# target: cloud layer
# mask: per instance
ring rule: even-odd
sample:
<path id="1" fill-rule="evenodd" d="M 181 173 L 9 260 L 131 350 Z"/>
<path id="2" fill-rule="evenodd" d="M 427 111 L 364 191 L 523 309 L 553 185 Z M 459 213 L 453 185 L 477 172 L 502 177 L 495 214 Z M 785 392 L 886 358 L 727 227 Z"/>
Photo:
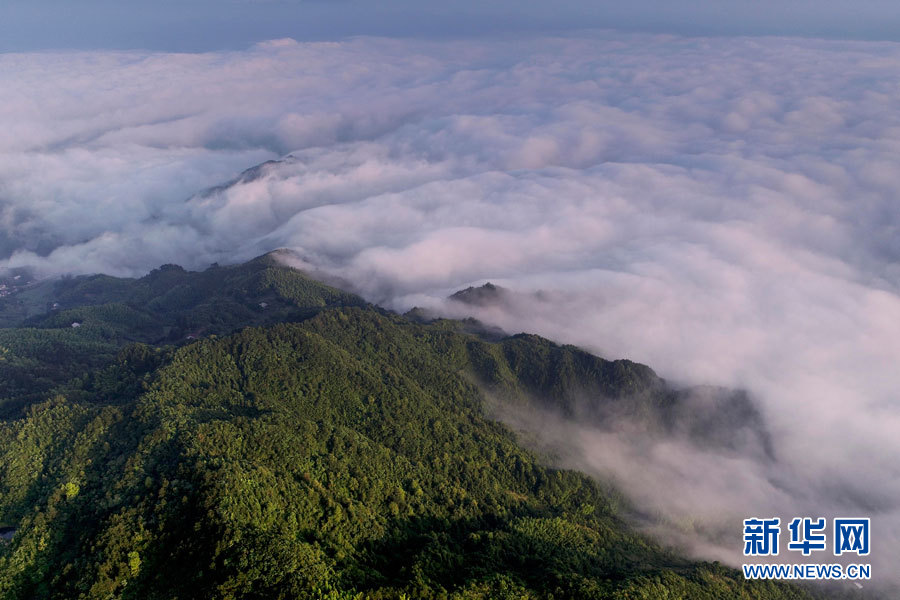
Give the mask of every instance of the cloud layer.
<path id="1" fill-rule="evenodd" d="M 637 447 L 599 432 L 579 430 L 569 461 L 618 478 L 638 502 L 676 522 L 698 522 L 697 532 L 735 524 L 732 547 L 740 552 L 740 519 L 769 513 L 803 517 L 813 510 L 875 517 L 873 563 L 892 560 L 900 548 L 900 413 L 898 405 L 900 350 L 900 169 L 900 45 L 768 38 L 701 39 L 597 33 L 569 37 L 473 42 L 425 42 L 362 38 L 339 43 L 266 42 L 243 52 L 196 54 L 80 53 L 0 54 L 0 265 L 33 267 L 45 274 L 98 271 L 133 276 L 167 261 L 194 267 L 243 260 L 283 245 L 297 250 L 307 265 L 344 278 L 366 297 L 401 310 L 417 305 L 459 315 L 443 298 L 456 289 L 490 280 L 516 291 L 510 306 L 466 309 L 510 331 L 529 330 L 609 356 L 638 359 L 675 381 L 744 387 L 757 399 L 772 429 L 777 465 L 707 454 L 664 440 Z M 707 556 L 735 558 L 714 534 L 694 546 Z M 642 469 L 646 476 L 626 481 L 625 474 Z M 245 174 L 241 170 L 266 160 L 275 160 Z"/>

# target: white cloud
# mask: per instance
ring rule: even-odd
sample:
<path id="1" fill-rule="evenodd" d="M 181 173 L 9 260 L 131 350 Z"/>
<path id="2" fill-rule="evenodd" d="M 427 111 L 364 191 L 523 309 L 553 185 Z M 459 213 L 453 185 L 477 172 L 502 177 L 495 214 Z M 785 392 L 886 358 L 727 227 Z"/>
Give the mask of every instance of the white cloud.
<path id="1" fill-rule="evenodd" d="M 757 398 L 772 429 L 778 462 L 775 466 L 664 444 L 642 454 L 618 440 L 582 430 L 579 465 L 605 472 L 633 464 L 666 481 L 667 495 L 645 478 L 622 483 L 637 499 L 672 517 L 710 527 L 748 512 L 857 509 L 876 518 L 876 555 L 890 561 L 900 548 L 897 464 L 900 314 L 897 162 L 900 151 L 900 44 L 777 39 L 693 39 L 596 33 L 570 37 L 460 43 L 360 39 L 339 43 L 301 44 L 279 39 L 242 52 L 183 55 L 119 53 L 0 55 L 0 252 L 9 266 L 32 265 L 46 272 L 90 271 L 137 274 L 166 261 L 192 266 L 241 260 L 280 246 L 294 247 L 310 264 L 351 281 L 367 297 L 402 310 L 416 304 L 453 312 L 441 299 L 456 289 L 490 280 L 518 291 L 511 307 L 471 310 L 511 331 L 530 330 L 610 356 L 635 358 L 676 381 L 746 387 Z M 197 191 L 237 176 L 243 167 L 290 153 L 292 157 L 207 195 Z M 720 557 L 723 540 L 709 536 L 698 548 Z"/>

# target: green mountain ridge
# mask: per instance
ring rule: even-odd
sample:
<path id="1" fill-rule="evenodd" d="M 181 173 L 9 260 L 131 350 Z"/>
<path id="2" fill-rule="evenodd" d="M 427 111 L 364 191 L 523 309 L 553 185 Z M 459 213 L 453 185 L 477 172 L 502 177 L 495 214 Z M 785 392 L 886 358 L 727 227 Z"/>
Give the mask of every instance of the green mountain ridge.
<path id="1" fill-rule="evenodd" d="M 45 311 L 25 304 L 32 298 L 9 297 L 0 302 L 0 321 L 12 326 L 0 329 L 0 417 L 13 415 L 24 405 L 43 398 L 53 389 L 81 375 L 91 374 L 102 365 L 112 364 L 119 350 L 129 343 L 138 342 L 160 346 L 179 345 L 205 336 L 228 334 L 241 327 L 301 320 L 326 307 L 366 305 L 361 298 L 315 281 L 299 271 L 282 267 L 276 251 L 244 264 L 226 267 L 214 266 L 202 272 L 189 272 L 176 265 L 165 265 L 136 280 L 99 275 L 70 278 L 44 283 L 37 296 Z"/>
<path id="2" fill-rule="evenodd" d="M 762 421 L 745 395 L 708 389 L 699 416 L 694 392 L 672 388 L 648 367 L 626 360 L 608 361 L 527 333 L 496 340 L 472 333 L 469 323 L 439 319 L 425 323 L 386 311 L 281 264 L 275 254 L 242 264 L 194 273 L 169 265 L 136 280 L 98 276 L 58 281 L 48 295 L 60 306 L 0 332 L 0 527 L 16 528 L 11 540 L 0 543 L 0 598 L 559 598 L 811 598 L 811 590 L 773 582 L 751 582 L 724 565 L 688 561 L 636 532 L 626 519 L 627 499 L 579 472 L 554 468 L 522 445 L 513 430 L 487 416 L 487 396 L 513 407 L 541 407 L 601 424 L 622 416 L 729 451 L 738 432 L 774 461 Z"/>

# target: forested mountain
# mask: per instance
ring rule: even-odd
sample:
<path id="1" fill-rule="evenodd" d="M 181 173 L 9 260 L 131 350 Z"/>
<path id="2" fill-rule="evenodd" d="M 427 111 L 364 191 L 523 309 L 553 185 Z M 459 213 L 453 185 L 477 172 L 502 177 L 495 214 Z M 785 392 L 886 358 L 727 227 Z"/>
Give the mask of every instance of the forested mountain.
<path id="1" fill-rule="evenodd" d="M 683 559 L 632 530 L 623 515 L 626 504 L 615 492 L 577 472 L 553 468 L 519 443 L 514 432 L 489 417 L 488 402 L 546 408 L 602 423 L 613 414 L 640 418 L 652 428 L 684 430 L 702 444 L 729 445 L 741 422 L 742 434 L 758 440 L 762 453 L 771 453 L 761 420 L 744 396 L 717 390 L 703 415 L 690 409 L 689 393 L 671 388 L 648 367 L 625 360 L 610 361 L 531 335 L 479 336 L 468 323 L 397 316 L 280 264 L 271 254 L 245 264 L 191 273 L 170 265 L 135 280 L 96 276 L 48 283 L 41 296 L 48 310 L 35 314 L 12 296 L 0 310 L 15 326 L 0 331 L 0 523 L 13 537 L 0 543 L 0 598 L 287 598 L 743 598 L 810 598 L 807 590 L 772 582 L 749 582 L 733 569 Z"/>
<path id="2" fill-rule="evenodd" d="M 226 267 L 213 266 L 202 272 L 188 272 L 176 265 L 164 265 L 139 279 L 123 279 L 100 275 L 64 279 L 45 283 L 21 294 L 0 299 L 0 321 L 13 327 L 0 328 L 0 416 L 10 416 L 26 404 L 46 397 L 51 390 L 78 377 L 88 377 L 82 384 L 89 386 L 100 375 L 95 369 L 115 363 L 116 354 L 130 343 L 141 342 L 158 349 L 169 347 L 212 335 L 228 334 L 242 327 L 302 320 L 327 307 L 364 306 L 362 299 L 313 280 L 298 271 L 280 266 L 275 252 L 241 265 Z"/>

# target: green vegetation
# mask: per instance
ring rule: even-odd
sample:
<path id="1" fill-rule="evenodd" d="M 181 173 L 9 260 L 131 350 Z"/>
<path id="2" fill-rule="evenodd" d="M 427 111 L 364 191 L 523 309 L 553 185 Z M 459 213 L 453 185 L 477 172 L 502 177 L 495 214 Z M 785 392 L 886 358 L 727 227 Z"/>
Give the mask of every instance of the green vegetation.
<path id="1" fill-rule="evenodd" d="M 669 427 L 685 400 L 645 366 L 627 361 L 607 362 L 576 349 L 524 334 L 493 343 L 470 333 L 463 322 L 420 323 L 378 309 L 263 257 L 245 265 L 191 273 L 169 266 L 136 281 L 97 277 L 63 281 L 56 293 L 61 309 L 29 320 L 25 327 L 0 331 L 0 355 L 7 415 L 0 423 L 0 523 L 17 526 L 16 536 L 0 548 L 0 598 L 278 599 L 437 598 L 793 599 L 810 597 L 803 589 L 769 582 L 748 582 L 730 568 L 682 559 L 629 529 L 616 497 L 582 474 L 548 467 L 518 443 L 513 432 L 485 416 L 485 391 L 510 402 L 547 402 L 562 410 L 577 411 L 579 397 L 602 398 L 589 408 L 601 420 L 606 406 Z"/>
<path id="2" fill-rule="evenodd" d="M 313 280 L 297 270 L 282 267 L 274 255 L 266 255 L 244 264 L 231 267 L 214 267 L 202 272 L 188 272 L 175 265 L 166 265 L 139 279 L 122 279 L 101 275 L 65 279 L 40 285 L 47 311 L 17 320 L 5 314 L 17 327 L 0 329 L 0 418 L 18 415 L 24 406 L 49 397 L 53 391 L 77 378 L 94 378 L 97 369 L 114 363 L 119 350 L 130 343 L 172 346 L 213 335 L 226 335 L 244 327 L 303 320 L 328 307 L 365 305 L 360 298 Z M 22 303 L 18 297 L 4 299 L 6 304 L 15 307 Z"/>

